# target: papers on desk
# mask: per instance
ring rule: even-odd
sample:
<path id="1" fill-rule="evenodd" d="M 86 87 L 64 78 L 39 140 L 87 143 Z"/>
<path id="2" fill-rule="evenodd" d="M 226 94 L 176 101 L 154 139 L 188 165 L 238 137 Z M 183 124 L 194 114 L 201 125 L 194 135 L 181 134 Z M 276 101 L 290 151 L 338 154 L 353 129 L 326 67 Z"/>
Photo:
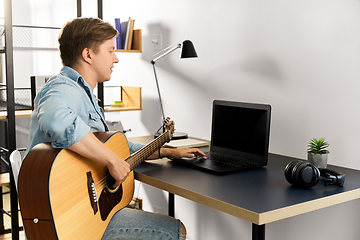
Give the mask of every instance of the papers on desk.
<path id="1" fill-rule="evenodd" d="M 179 140 L 173 140 L 168 143 L 165 143 L 164 147 L 175 148 L 182 148 L 199 147 L 208 146 L 209 144 L 209 142 L 200 140 L 192 139 L 181 139 Z"/>

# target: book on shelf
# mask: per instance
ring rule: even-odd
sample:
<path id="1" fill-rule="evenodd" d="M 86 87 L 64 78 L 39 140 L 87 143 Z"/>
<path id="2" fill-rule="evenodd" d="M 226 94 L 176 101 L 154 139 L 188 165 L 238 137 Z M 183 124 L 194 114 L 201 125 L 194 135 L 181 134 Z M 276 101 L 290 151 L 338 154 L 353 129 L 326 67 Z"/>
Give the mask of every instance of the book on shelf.
<path id="1" fill-rule="evenodd" d="M 116 39 L 116 49 L 131 50 L 134 36 L 134 26 L 135 20 L 130 17 L 129 17 L 128 21 L 126 21 L 120 22 L 120 19 L 119 18 L 115 18 L 115 27 L 118 31 L 119 32 L 119 36 Z"/>
<path id="2" fill-rule="evenodd" d="M 124 105 L 123 101 L 116 101 L 112 102 L 111 106 L 112 108 L 125 107 L 125 103 Z"/>
<path id="3" fill-rule="evenodd" d="M 120 33 L 122 41 L 122 49 L 125 49 L 125 43 L 127 30 L 128 22 L 126 21 L 122 22 L 121 23 L 121 33 Z"/>
<path id="4" fill-rule="evenodd" d="M 122 31 L 121 28 L 121 23 L 119 18 L 115 18 L 115 26 L 116 30 L 120 33 L 119 34 L 116 38 L 116 42 L 115 40 L 116 45 L 116 49 L 123 49 L 122 39 L 121 32 Z"/>
<path id="5" fill-rule="evenodd" d="M 130 16 L 127 22 L 127 27 L 126 31 L 125 35 L 126 33 L 125 37 L 124 50 L 129 50 L 127 49 L 129 42 L 130 28 L 131 22 L 131 18 Z"/>
<path id="6" fill-rule="evenodd" d="M 130 22 L 128 38 L 128 42 L 126 50 L 131 50 L 133 37 L 134 25 L 135 20 L 131 20 Z"/>

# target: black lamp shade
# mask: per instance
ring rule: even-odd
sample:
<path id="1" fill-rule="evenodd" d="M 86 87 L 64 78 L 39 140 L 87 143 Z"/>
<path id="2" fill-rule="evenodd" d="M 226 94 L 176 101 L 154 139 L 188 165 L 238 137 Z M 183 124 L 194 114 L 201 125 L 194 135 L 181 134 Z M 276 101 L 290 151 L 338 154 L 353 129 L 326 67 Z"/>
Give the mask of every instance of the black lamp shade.
<path id="1" fill-rule="evenodd" d="M 181 53 L 180 58 L 193 58 L 198 57 L 193 44 L 190 40 L 185 40 L 182 44 Z"/>

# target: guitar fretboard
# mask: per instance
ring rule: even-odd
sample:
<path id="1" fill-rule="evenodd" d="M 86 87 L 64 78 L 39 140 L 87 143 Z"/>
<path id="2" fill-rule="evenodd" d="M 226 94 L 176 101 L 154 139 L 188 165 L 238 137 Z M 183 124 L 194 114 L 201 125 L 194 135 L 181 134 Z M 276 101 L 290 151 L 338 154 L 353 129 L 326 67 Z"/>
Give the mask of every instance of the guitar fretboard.
<path id="1" fill-rule="evenodd" d="M 160 148 L 165 143 L 170 141 L 170 138 L 169 131 L 167 131 L 152 141 L 150 143 L 134 154 L 127 159 L 126 160 L 130 165 L 131 170 L 133 170 L 152 154 Z"/>

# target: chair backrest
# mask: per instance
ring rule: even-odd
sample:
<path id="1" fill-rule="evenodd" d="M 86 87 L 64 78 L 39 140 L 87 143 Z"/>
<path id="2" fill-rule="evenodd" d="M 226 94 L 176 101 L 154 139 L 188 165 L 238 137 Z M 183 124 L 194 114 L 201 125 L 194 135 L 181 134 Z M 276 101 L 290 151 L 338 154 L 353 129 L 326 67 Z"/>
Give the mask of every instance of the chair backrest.
<path id="1" fill-rule="evenodd" d="M 14 178 L 15 183 L 16 185 L 16 189 L 18 189 L 18 177 L 20 169 L 22 162 L 22 158 L 20 152 L 18 150 L 14 150 L 10 155 L 10 160 L 12 171 Z"/>

